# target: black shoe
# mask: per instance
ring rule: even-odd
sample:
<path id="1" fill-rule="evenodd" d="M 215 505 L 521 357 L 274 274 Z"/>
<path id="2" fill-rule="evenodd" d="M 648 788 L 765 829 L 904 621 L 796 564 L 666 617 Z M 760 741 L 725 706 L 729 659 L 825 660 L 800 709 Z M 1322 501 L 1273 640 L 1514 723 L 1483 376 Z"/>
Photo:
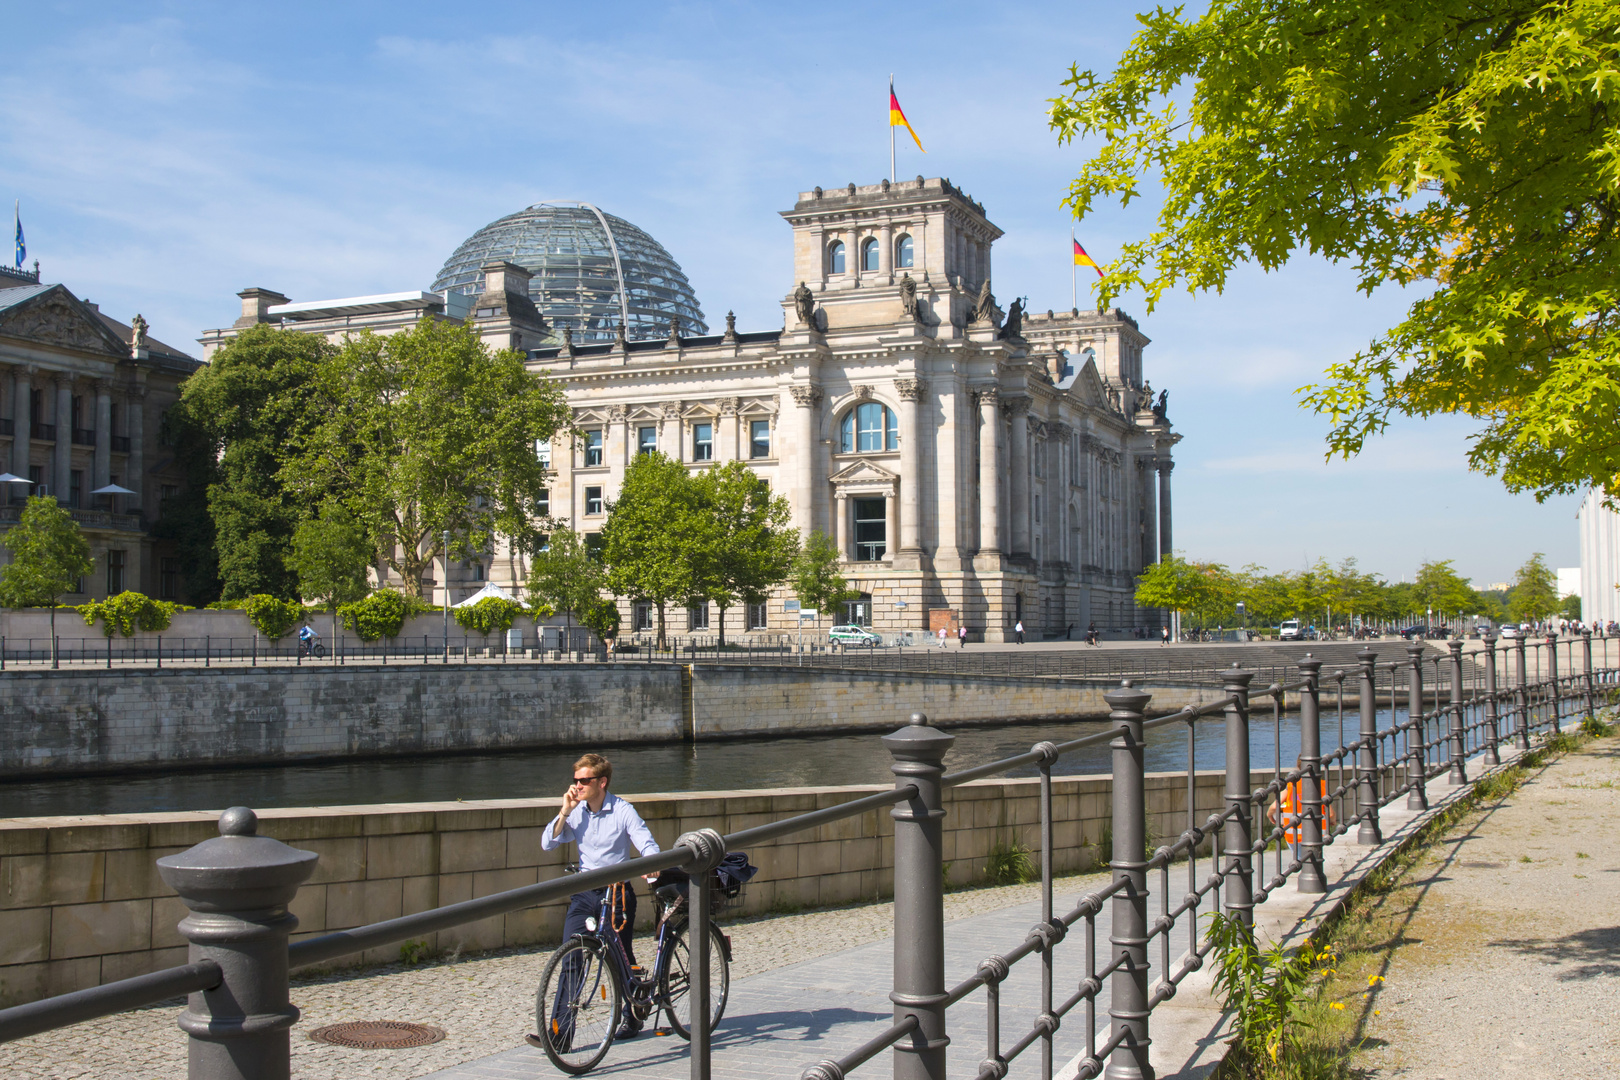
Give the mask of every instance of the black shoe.
<path id="1" fill-rule="evenodd" d="M 633 1019 L 626 1019 L 621 1025 L 615 1035 L 615 1040 L 627 1040 L 635 1037 L 643 1030 L 640 1022 Z"/>

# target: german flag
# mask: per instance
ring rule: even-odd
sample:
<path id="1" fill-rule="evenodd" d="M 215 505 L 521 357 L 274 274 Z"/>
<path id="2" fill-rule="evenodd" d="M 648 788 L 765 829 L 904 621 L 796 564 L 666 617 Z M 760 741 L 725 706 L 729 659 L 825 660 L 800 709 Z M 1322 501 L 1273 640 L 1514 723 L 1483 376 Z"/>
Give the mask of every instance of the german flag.
<path id="1" fill-rule="evenodd" d="M 906 118 L 894 92 L 891 81 L 890 95 L 889 116 L 890 127 L 904 126 L 911 135 L 920 152 L 926 152 L 922 147 L 919 139 Z"/>
<path id="2" fill-rule="evenodd" d="M 1076 266 L 1088 266 L 1097 272 L 1099 279 L 1104 276 L 1098 265 L 1089 255 L 1078 241 L 1073 240 L 1073 261 Z"/>

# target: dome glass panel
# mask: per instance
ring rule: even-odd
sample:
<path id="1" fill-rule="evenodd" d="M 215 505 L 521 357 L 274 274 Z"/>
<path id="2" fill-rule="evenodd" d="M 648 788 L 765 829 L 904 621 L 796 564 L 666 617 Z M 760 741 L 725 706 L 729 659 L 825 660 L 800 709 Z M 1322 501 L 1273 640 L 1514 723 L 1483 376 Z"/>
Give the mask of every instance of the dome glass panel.
<path id="1" fill-rule="evenodd" d="M 612 342 L 622 320 L 630 341 L 667 337 L 671 317 L 678 319 L 682 336 L 706 335 L 708 327 L 692 287 L 677 263 L 655 239 L 629 222 L 587 204 L 541 203 L 489 223 L 460 245 L 442 267 L 431 288 L 476 295 L 483 290 L 482 265 L 495 260 L 512 261 L 533 273 L 528 293 L 554 331 L 571 328 L 578 344 Z"/>

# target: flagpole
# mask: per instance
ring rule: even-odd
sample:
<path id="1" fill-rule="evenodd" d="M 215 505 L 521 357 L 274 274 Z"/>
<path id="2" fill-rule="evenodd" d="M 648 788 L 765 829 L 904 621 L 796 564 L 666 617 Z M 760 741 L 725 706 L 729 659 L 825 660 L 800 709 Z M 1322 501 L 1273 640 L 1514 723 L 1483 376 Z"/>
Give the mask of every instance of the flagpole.
<path id="1" fill-rule="evenodd" d="M 890 140 L 891 174 L 891 184 L 896 183 L 895 144 L 894 123 L 891 115 L 889 122 Z M 893 76 L 891 72 L 891 77 L 889 86 L 891 101 L 893 100 Z"/>
<path id="2" fill-rule="evenodd" d="M 1071 284 L 1073 304 L 1073 310 L 1078 311 L 1077 288 L 1077 272 L 1074 254 L 1075 235 L 1073 226 L 1071 226 Z"/>

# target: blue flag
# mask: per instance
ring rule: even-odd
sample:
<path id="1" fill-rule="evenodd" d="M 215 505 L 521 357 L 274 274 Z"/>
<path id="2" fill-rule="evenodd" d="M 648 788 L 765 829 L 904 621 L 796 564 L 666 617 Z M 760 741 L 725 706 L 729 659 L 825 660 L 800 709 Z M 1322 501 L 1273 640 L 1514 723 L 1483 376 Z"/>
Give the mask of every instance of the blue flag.
<path id="1" fill-rule="evenodd" d="M 24 236 L 24 232 L 20 220 L 20 199 L 15 206 L 15 244 L 16 248 L 15 259 L 15 264 L 18 269 L 23 267 L 27 251 Z"/>

